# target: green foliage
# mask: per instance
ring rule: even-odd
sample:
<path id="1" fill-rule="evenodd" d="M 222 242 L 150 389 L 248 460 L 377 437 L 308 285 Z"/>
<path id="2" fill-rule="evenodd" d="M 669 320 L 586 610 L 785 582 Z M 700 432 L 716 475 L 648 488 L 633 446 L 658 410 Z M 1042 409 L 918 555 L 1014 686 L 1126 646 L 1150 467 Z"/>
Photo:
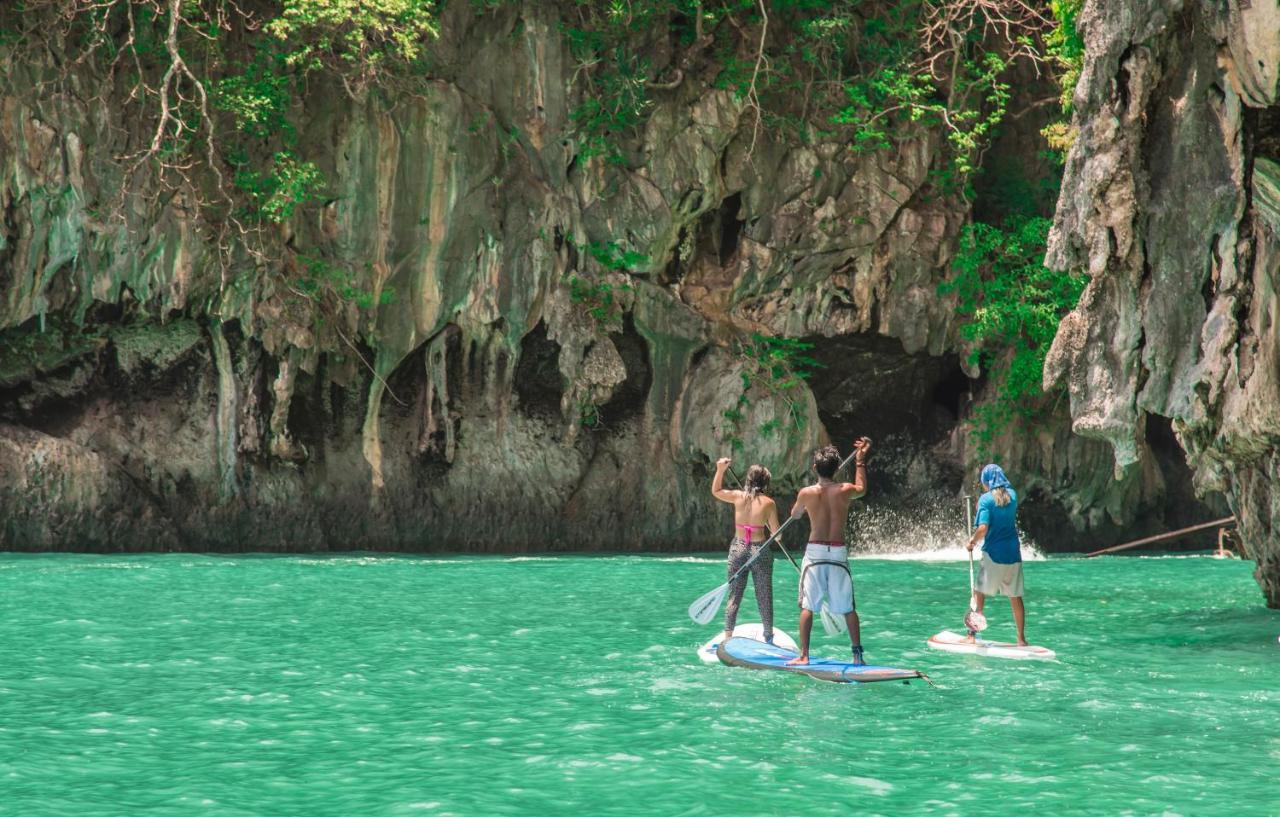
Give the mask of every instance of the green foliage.
<path id="1" fill-rule="evenodd" d="M 814 348 L 812 343 L 795 338 L 768 336 L 753 332 L 749 342 L 742 345 L 742 353 L 754 363 L 758 375 L 769 392 L 782 393 L 796 389 L 823 365 L 807 353 Z"/>
<path id="2" fill-rule="evenodd" d="M 600 428 L 603 424 L 603 419 L 599 407 L 592 400 L 589 395 L 583 395 L 579 397 L 577 405 L 579 416 L 579 422 L 584 428 L 595 429 Z"/>
<path id="3" fill-rule="evenodd" d="M 567 276 L 571 302 L 583 309 L 586 314 L 594 320 L 599 328 L 605 331 L 620 329 L 622 324 L 623 306 L 620 299 L 622 293 L 628 293 L 633 290 L 628 283 L 616 284 L 605 281 L 598 281 L 572 272 Z"/>
<path id="4" fill-rule="evenodd" d="M 1079 15 L 1085 0 L 1050 0 L 1050 9 L 1056 24 L 1046 38 L 1046 54 L 1057 63 L 1062 72 L 1058 82 L 1062 91 L 1060 101 L 1064 112 L 1070 112 L 1075 89 L 1083 67 L 1085 45 L 1077 29 Z"/>
<path id="5" fill-rule="evenodd" d="M 585 249 L 599 264 L 607 269 L 622 272 L 640 272 L 650 261 L 649 257 L 642 253 L 626 249 L 618 242 L 614 240 L 603 242 L 590 242 L 585 245 Z M 578 249 L 584 249 L 584 245 L 579 244 Z"/>
<path id="6" fill-rule="evenodd" d="M 229 113 L 234 117 L 237 130 L 250 137 L 264 140 L 279 135 L 287 145 L 293 143 L 296 132 L 287 115 L 294 97 L 294 84 L 291 77 L 283 74 L 283 58 L 276 54 L 262 53 L 243 73 L 222 78 L 215 85 L 212 98 L 215 108 Z"/>
<path id="7" fill-rule="evenodd" d="M 1062 316 L 1075 306 L 1086 282 L 1084 278 L 1053 272 L 1042 265 L 1050 222 L 1039 217 L 1011 216 L 999 226 L 974 222 L 964 230 L 953 266 L 955 277 L 939 285 L 939 294 L 957 296 L 957 312 L 964 320 L 960 332 L 977 346 L 970 360 L 985 367 L 994 386 L 995 399 L 975 410 L 972 429 L 981 450 L 1014 420 L 1034 421 L 1043 407 L 1043 363 Z"/>
<path id="8" fill-rule="evenodd" d="M 282 223 L 292 216 L 296 208 L 312 201 L 323 184 L 323 175 L 314 163 L 300 160 L 291 152 L 283 151 L 274 154 L 270 168 L 264 173 L 245 164 L 237 169 L 234 179 L 235 186 L 246 195 L 249 201 L 248 213 L 255 218 L 274 223 Z"/>
<path id="9" fill-rule="evenodd" d="M 578 62 L 587 87 L 582 101 L 569 113 L 573 128 L 580 141 L 579 154 L 583 159 L 603 155 L 610 163 L 621 164 L 625 161 L 619 147 L 619 140 L 641 124 L 652 106 L 646 87 L 650 67 L 648 61 L 632 52 L 626 42 L 636 20 L 623 14 L 615 3 L 602 17 L 597 17 L 590 28 L 561 27 L 571 53 Z M 646 6 L 641 19 L 650 19 L 657 12 Z"/>
<path id="10" fill-rule="evenodd" d="M 1085 0 L 1051 0 L 1050 6 L 1056 25 L 1046 38 L 1048 56 L 1056 65 L 1060 73 L 1058 80 L 1061 89 L 1060 104 L 1064 116 L 1048 125 L 1041 131 L 1055 157 L 1061 162 L 1076 139 L 1076 129 L 1069 123 L 1073 97 L 1083 67 L 1084 55 L 1084 42 L 1077 30 L 1078 18 Z"/>
<path id="11" fill-rule="evenodd" d="M 316 303 L 322 303 L 330 297 L 342 303 L 352 303 L 362 309 L 369 309 L 376 305 L 386 305 L 394 301 L 394 289 L 385 286 L 376 299 L 373 292 L 359 286 L 361 277 L 353 270 L 333 265 L 323 258 L 314 255 L 302 254 L 299 258 L 303 271 L 291 282 L 292 290 Z"/>
<path id="12" fill-rule="evenodd" d="M 623 311 L 622 298 L 634 290 L 628 282 L 615 283 L 584 272 L 572 271 L 565 276 L 569 289 L 571 302 L 582 309 L 604 331 L 613 331 L 621 328 Z M 617 240 L 582 242 L 576 242 L 570 237 L 565 241 L 582 253 L 590 256 L 602 267 L 609 271 L 627 273 L 641 271 L 649 262 L 649 256 L 626 248 Z M 547 238 L 544 231 L 542 237 Z"/>
<path id="13" fill-rule="evenodd" d="M 802 395 L 802 385 L 822 364 L 808 354 L 814 344 L 795 338 L 769 336 L 754 332 L 748 341 L 739 345 L 738 352 L 748 365 L 741 375 L 742 389 L 733 406 L 721 413 L 731 426 L 727 440 L 735 451 L 743 449 L 743 427 L 753 391 L 781 401 L 785 408 L 785 417 L 764 422 L 755 430 L 758 436 L 767 438 L 778 432 L 786 434 L 790 443 L 796 443 L 807 428 L 807 415 Z"/>
<path id="14" fill-rule="evenodd" d="M 881 150 L 890 147 L 917 127 L 944 130 L 950 150 L 950 161 L 935 182 L 945 186 L 955 186 L 976 171 L 979 156 L 1007 111 L 1011 87 L 1001 78 L 1010 64 L 997 53 L 985 51 L 958 62 L 945 96 L 934 77 L 905 60 L 885 66 L 868 76 L 845 81 L 844 88 L 847 104 L 831 118 L 833 122 L 854 127 L 851 148 L 857 151 Z"/>
<path id="15" fill-rule="evenodd" d="M 411 64 L 422 58 L 424 42 L 438 35 L 435 0 L 284 0 L 280 15 L 266 24 L 265 29 L 285 47 L 285 63 L 308 71 L 335 65 L 357 70 L 366 75 L 377 72 L 386 62 Z"/>

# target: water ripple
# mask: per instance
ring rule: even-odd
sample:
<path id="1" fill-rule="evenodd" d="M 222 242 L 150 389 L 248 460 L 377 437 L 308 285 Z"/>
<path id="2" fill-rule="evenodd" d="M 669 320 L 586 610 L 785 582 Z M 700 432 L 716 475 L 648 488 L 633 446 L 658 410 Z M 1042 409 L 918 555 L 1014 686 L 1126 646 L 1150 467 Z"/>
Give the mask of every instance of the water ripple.
<path id="1" fill-rule="evenodd" d="M 958 628 L 967 604 L 967 566 L 961 561 L 858 560 L 854 569 L 868 652 L 873 661 L 923 668 L 940 684 L 849 686 L 701 664 L 693 650 L 719 626 L 695 627 L 683 613 L 690 601 L 724 580 L 720 560 L 696 557 L 415 558 L 346 555 L 328 557 L 0 556 L 0 637 L 6 656 L 0 679 L 0 815 L 515 815 L 848 814 L 948 813 L 1263 814 L 1280 765 L 1277 614 L 1264 609 L 1246 563 L 1192 559 L 1049 560 L 1027 565 L 1029 635 L 1059 651 L 1059 661 L 1024 664 L 933 652 L 922 643 L 933 631 Z M 794 633 L 793 578 L 776 583 L 780 625 Z M 987 609 L 994 637 L 1011 637 L 1007 605 L 995 598 Z M 814 651 L 841 656 L 848 646 L 818 632 Z"/>

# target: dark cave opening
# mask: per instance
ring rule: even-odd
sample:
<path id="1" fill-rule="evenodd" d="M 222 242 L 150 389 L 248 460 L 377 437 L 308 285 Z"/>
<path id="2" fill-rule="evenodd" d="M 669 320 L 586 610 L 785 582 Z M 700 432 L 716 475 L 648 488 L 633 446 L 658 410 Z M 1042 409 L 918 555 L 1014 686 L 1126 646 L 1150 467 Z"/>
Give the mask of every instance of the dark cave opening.
<path id="1" fill-rule="evenodd" d="M 960 369 L 957 362 L 956 366 L 944 372 L 942 377 L 935 383 L 932 392 L 932 401 L 935 406 L 947 412 L 953 423 L 960 419 L 963 409 L 972 398 L 973 381 Z"/>
<path id="2" fill-rule="evenodd" d="M 515 387 L 520 407 L 528 416 L 558 419 L 560 415 L 560 404 L 565 391 L 565 383 L 559 367 L 560 344 L 550 339 L 545 322 L 540 322 L 522 338 L 520 355 L 515 374 Z"/>
<path id="3" fill-rule="evenodd" d="M 638 417 L 643 413 L 653 376 L 647 344 L 636 329 L 631 314 L 624 316 L 623 330 L 609 336 L 622 359 L 626 370 L 626 380 L 616 387 L 612 398 L 599 408 L 601 420 L 606 427 Z"/>
<path id="4" fill-rule="evenodd" d="M 311 460 L 322 461 L 327 437 L 340 428 L 342 390 L 334 384 L 329 384 L 331 402 L 337 400 L 332 404 L 333 417 L 325 411 L 324 391 L 326 387 L 323 363 L 312 376 L 301 370 L 297 373 L 287 419 L 287 427 L 294 440 L 306 448 Z"/>
<path id="5" fill-rule="evenodd" d="M 1273 106 L 1259 109 L 1247 108 L 1243 111 L 1246 130 L 1252 140 L 1252 154 L 1265 156 L 1270 159 L 1280 161 L 1280 106 Z"/>
<path id="6" fill-rule="evenodd" d="M 682 266 L 681 252 L 688 235 L 687 228 L 681 227 L 678 232 L 676 245 L 667 264 L 664 269 L 661 280 L 668 285 L 678 282 L 682 277 L 685 271 Z"/>
<path id="7" fill-rule="evenodd" d="M 718 260 L 721 267 L 728 266 L 733 257 L 737 252 L 744 224 L 739 218 L 739 212 L 741 208 L 741 193 L 735 193 L 723 199 L 716 215 L 719 224 L 718 249 Z"/>
<path id="8" fill-rule="evenodd" d="M 923 443 L 936 443 L 952 431 L 969 392 L 970 382 L 961 369 L 957 355 L 907 354 L 898 340 L 876 335 L 863 334 L 832 338 L 812 337 L 804 339 L 815 345 L 809 354 L 821 364 L 808 381 L 816 400 L 820 418 L 838 445 L 847 445 L 853 437 L 865 435 L 879 441 L 889 437 L 908 437 Z"/>
<path id="9" fill-rule="evenodd" d="M 709 210 L 700 217 L 697 226 L 697 253 L 700 258 L 714 259 L 720 267 L 727 267 L 732 263 L 738 251 L 745 224 L 739 217 L 742 206 L 742 194 L 738 192 L 725 197 L 716 208 Z M 676 252 L 678 257 L 680 250 L 678 246 Z"/>
<path id="10" fill-rule="evenodd" d="M 98 399 L 107 396 L 132 406 L 175 400 L 189 401 L 196 396 L 197 369 L 210 363 L 204 339 L 161 366 L 141 355 L 127 371 L 120 366 L 119 335 L 135 328 L 164 330 L 146 321 L 116 324 L 112 332 L 85 330 L 53 319 L 43 330 L 37 317 L 0 335 L 0 348 L 7 346 L 8 355 L 0 355 L 0 419 L 11 421 L 55 437 L 67 437 L 81 424 L 86 412 Z M 228 342 L 240 342 L 238 324 L 227 324 Z M 102 305 L 110 312 L 116 305 Z"/>
<path id="11" fill-rule="evenodd" d="M 1145 440 L 1161 473 L 1165 488 L 1165 495 L 1162 510 L 1162 519 L 1154 520 L 1150 530 L 1153 534 L 1197 524 L 1230 514 L 1224 497 L 1217 493 L 1201 499 L 1196 497 L 1193 485 L 1193 473 L 1173 430 L 1170 418 L 1147 413 L 1145 420 Z M 1205 548 L 1208 535 L 1217 535 L 1211 532 L 1198 538 L 1190 537 L 1182 542 L 1183 547 Z M 1169 546 L 1176 547 L 1180 544 L 1175 541 Z"/>

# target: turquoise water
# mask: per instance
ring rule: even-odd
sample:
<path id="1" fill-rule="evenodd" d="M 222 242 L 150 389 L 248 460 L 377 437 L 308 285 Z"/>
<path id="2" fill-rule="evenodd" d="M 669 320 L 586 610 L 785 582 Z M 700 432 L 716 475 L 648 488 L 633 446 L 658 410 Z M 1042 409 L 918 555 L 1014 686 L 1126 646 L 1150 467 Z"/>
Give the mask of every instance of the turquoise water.
<path id="1" fill-rule="evenodd" d="M 967 568 L 962 562 L 858 561 L 854 567 L 868 653 L 875 662 L 923 668 L 938 684 L 843 686 L 788 675 L 702 665 L 693 653 L 717 628 L 694 626 L 683 612 L 693 599 L 723 581 L 722 566 L 709 558 L 607 557 L 586 558 L 218 557 L 0 556 L 0 813 L 18 815 L 509 815 L 1185 814 L 1280 814 L 1280 644 L 1280 614 L 1264 609 L 1246 563 L 1197 558 L 1058 559 L 1027 564 L 1029 637 L 1058 651 L 1059 662 L 1023 663 L 940 654 L 923 648 L 927 635 L 958 626 L 967 604 Z M 775 579 L 781 626 L 794 634 L 793 578 L 779 561 Z M 998 599 L 988 610 L 992 637 L 1011 638 L 1007 604 Z M 814 653 L 844 656 L 846 645 L 819 632 Z"/>

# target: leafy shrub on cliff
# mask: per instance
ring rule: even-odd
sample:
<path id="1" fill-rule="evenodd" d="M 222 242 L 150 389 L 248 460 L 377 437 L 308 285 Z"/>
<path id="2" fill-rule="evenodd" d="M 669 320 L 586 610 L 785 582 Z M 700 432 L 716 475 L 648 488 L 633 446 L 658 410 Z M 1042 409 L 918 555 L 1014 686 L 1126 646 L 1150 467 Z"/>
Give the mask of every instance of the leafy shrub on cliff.
<path id="1" fill-rule="evenodd" d="M 1053 22 L 1047 11 L 1024 0 L 923 0 L 883 2 L 864 0 L 642 0 L 624 3 L 577 0 L 574 5 L 576 22 L 562 22 L 561 31 L 576 62 L 573 85 L 581 100 L 570 114 L 582 157 L 603 155 L 615 162 L 623 162 L 620 141 L 638 131 L 653 106 L 652 92 L 677 89 L 696 65 L 710 61 L 716 87 L 732 90 L 743 107 L 743 122 L 752 126 L 752 148 L 762 125 L 807 142 L 843 135 L 856 150 L 882 150 L 922 127 L 946 132 L 954 163 L 952 176 L 968 175 L 1008 104 L 1008 85 L 1002 77 L 1018 59 L 1044 60 L 1044 35 Z M 675 30 L 678 49 L 660 66 L 649 58 L 653 30 Z"/>
<path id="2" fill-rule="evenodd" d="M 975 345 L 969 361 L 984 367 L 991 381 L 994 399 L 975 408 L 971 427 L 981 450 L 1013 420 L 1035 421 L 1044 406 L 1042 384 L 1044 360 L 1062 316 L 1076 304 L 1087 280 L 1047 269 L 1043 263 L 1050 221 L 1044 218 L 1012 215 L 999 225 L 972 223 L 964 229 L 953 265 L 954 277 L 938 286 L 939 295 L 956 295 L 958 313 L 963 319 L 961 334 Z"/>
<path id="3" fill-rule="evenodd" d="M 262 239 L 253 221 L 281 221 L 309 198 L 301 193 L 320 183 L 317 166 L 298 155 L 295 127 L 288 116 L 307 74 L 325 72 L 324 81 L 356 98 L 371 82 L 415 71 L 437 29 L 437 0 L 285 0 L 270 4 L 193 0 L 28 0 L 9 9 L 0 4 L 0 28 L 14 24 L 20 46 L 57 54 L 66 42 L 78 52 L 58 81 L 71 82 L 70 71 L 89 64 L 102 73 L 106 89 L 121 84 L 120 97 L 139 121 L 139 140 L 120 160 L 126 176 L 119 195 L 159 195 L 180 189 L 215 226 L 224 253 L 233 254 L 232 244 Z M 128 208 L 122 203 L 110 209 L 123 214 Z M 239 221 L 248 211 L 249 223 Z"/>
<path id="4" fill-rule="evenodd" d="M 423 44 L 438 34 L 435 0 L 283 0 L 281 13 L 265 25 L 265 30 L 287 47 L 286 62 L 310 71 L 330 67 L 353 72 L 365 80 L 372 78 L 390 62 L 412 64 L 423 56 Z"/>
<path id="5" fill-rule="evenodd" d="M 1074 92 L 1083 67 L 1085 45 L 1077 29 L 1078 19 L 1084 0 L 1051 0 L 1050 7 L 1056 24 L 1046 39 L 1048 57 L 1056 64 L 1059 71 L 1058 81 L 1061 90 L 1059 101 L 1063 116 L 1046 126 L 1041 132 L 1052 150 L 1062 159 L 1074 143 L 1076 132 L 1070 121 Z"/>
<path id="6" fill-rule="evenodd" d="M 249 202 L 245 211 L 252 217 L 275 223 L 281 223 L 290 219 L 297 208 L 313 201 L 323 182 L 323 175 L 314 163 L 301 160 L 290 152 L 284 151 L 274 154 L 270 167 L 265 171 L 259 171 L 246 164 L 238 169 L 235 175 L 235 186 L 248 196 Z"/>
<path id="7" fill-rule="evenodd" d="M 739 344 L 738 352 L 747 365 L 741 375 L 742 390 L 733 406 L 721 414 L 730 424 L 727 441 L 736 452 L 744 448 L 743 435 L 749 431 L 743 427 L 753 389 L 781 402 L 784 407 L 784 417 L 764 422 L 759 428 L 750 431 L 753 436 L 769 437 L 778 432 L 784 433 L 792 444 L 799 439 L 807 425 L 807 411 L 800 398 L 800 387 L 822 364 L 808 354 L 814 344 L 800 339 L 753 333 L 748 341 Z"/>

